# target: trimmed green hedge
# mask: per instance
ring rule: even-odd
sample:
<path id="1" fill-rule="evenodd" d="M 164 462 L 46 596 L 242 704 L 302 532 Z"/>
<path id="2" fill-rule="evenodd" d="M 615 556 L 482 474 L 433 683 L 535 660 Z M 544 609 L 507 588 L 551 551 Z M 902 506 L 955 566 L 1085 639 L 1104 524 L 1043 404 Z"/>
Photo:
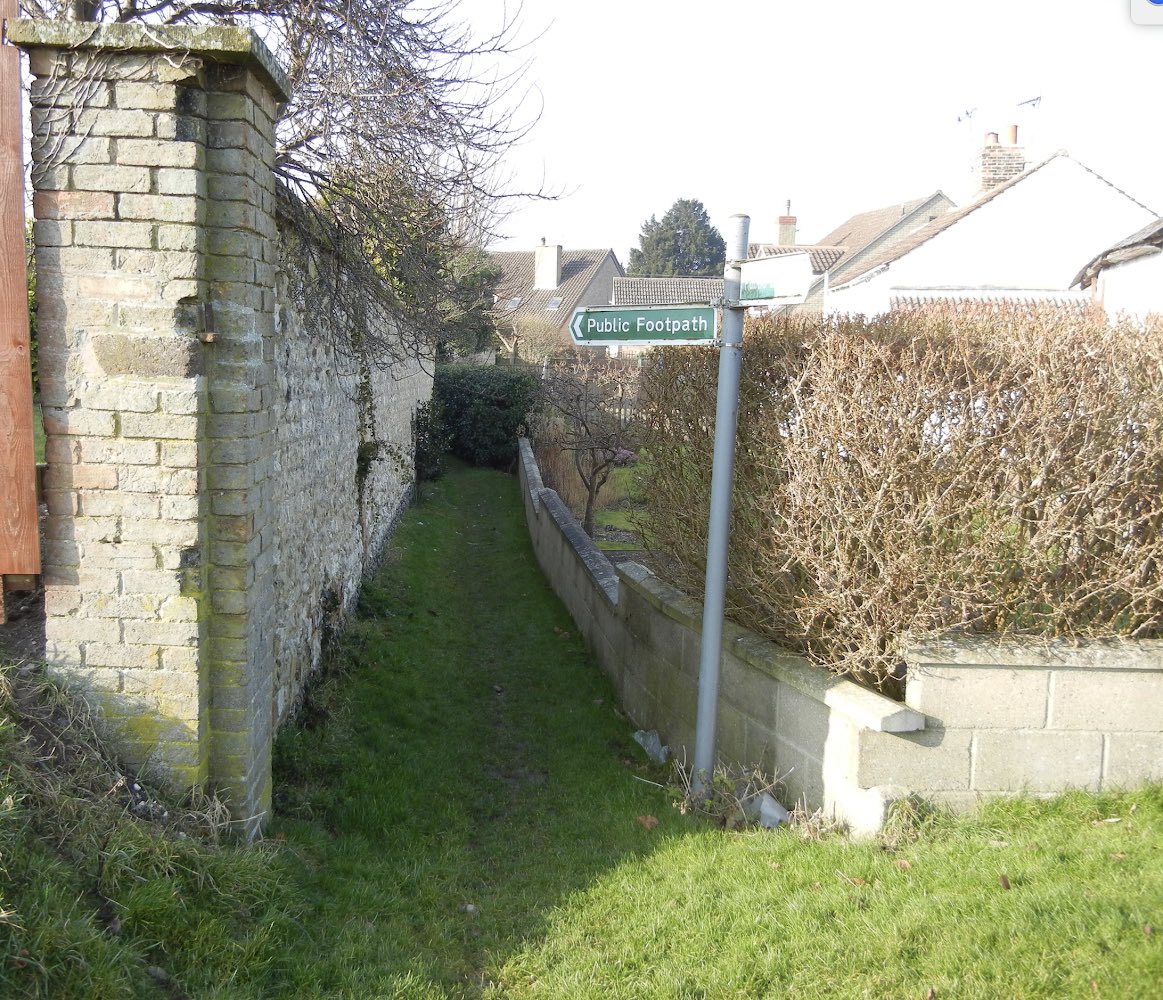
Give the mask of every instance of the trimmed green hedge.
<path id="1" fill-rule="evenodd" d="M 444 428 L 449 438 L 452 453 L 474 465 L 508 468 L 516 461 L 518 435 L 526 434 L 529 417 L 536 407 L 540 393 L 540 381 L 532 371 L 515 368 L 477 367 L 451 364 L 437 365 L 432 397 L 443 410 Z"/>

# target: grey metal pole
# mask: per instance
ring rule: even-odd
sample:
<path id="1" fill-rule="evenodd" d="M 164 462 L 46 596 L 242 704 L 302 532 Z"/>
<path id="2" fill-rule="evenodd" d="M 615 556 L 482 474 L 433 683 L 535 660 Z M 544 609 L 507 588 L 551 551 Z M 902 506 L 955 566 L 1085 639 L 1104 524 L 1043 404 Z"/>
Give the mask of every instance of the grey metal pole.
<path id="1" fill-rule="evenodd" d="M 724 271 L 724 300 L 721 335 L 704 603 L 695 740 L 693 791 L 702 794 L 705 780 L 713 775 L 723 623 L 727 574 L 728 547 L 745 308 L 738 305 L 741 285 L 741 262 L 748 257 L 749 215 L 734 215 Z"/>

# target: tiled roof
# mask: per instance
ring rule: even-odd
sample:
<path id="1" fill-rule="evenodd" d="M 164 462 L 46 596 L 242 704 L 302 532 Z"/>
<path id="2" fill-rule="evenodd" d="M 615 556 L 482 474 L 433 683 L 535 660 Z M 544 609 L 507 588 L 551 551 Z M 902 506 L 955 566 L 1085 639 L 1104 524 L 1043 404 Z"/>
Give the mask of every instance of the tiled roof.
<path id="1" fill-rule="evenodd" d="M 556 289 L 535 289 L 535 253 L 531 251 L 499 251 L 489 253 L 490 260 L 503 272 L 497 286 L 494 312 L 499 322 L 521 317 L 542 319 L 550 315 L 560 318 L 560 325 L 566 323 L 602 265 L 609 258 L 613 258 L 617 274 L 623 274 L 622 269 L 610 249 L 561 250 L 561 281 Z M 519 305 L 514 309 L 506 308 L 512 299 L 520 299 Z M 560 299 L 555 310 L 548 310 L 554 299 Z"/>
<path id="2" fill-rule="evenodd" d="M 724 282 L 722 278 L 660 277 L 616 277 L 613 282 L 612 305 L 658 305 L 711 302 L 722 297 Z"/>
<path id="3" fill-rule="evenodd" d="M 828 245 L 787 245 L 764 243 L 753 243 L 749 245 L 748 255 L 751 259 L 806 251 L 810 255 L 813 274 L 820 275 L 832 267 L 847 252 L 845 247 Z"/>
<path id="4" fill-rule="evenodd" d="M 927 204 L 933 203 L 934 214 L 940 215 L 945 209 L 944 202 L 952 203 L 942 192 L 938 191 L 928 196 L 858 214 L 851 217 L 834 230 L 816 242 L 821 246 L 838 246 L 846 248 L 849 257 L 858 253 Z"/>
<path id="5" fill-rule="evenodd" d="M 870 255 L 856 267 L 843 273 L 843 283 L 848 283 L 875 269 L 891 263 L 911 252 L 1009 190 L 1031 177 L 1053 160 L 1062 157 L 1073 159 L 1062 150 L 1040 163 L 989 190 L 967 205 L 943 214 L 916 231 L 892 243 Z M 1115 186 L 1083 164 L 1073 161 L 1111 187 Z M 1114 188 L 1129 198 L 1121 189 Z M 1132 198 L 1141 207 L 1146 208 Z"/>
<path id="6" fill-rule="evenodd" d="M 1094 258 L 1081 270 L 1072 283 L 1087 288 L 1107 265 L 1121 262 L 1143 254 L 1154 252 L 1163 247 L 1163 218 L 1157 218 L 1136 232 L 1112 245 Z"/>

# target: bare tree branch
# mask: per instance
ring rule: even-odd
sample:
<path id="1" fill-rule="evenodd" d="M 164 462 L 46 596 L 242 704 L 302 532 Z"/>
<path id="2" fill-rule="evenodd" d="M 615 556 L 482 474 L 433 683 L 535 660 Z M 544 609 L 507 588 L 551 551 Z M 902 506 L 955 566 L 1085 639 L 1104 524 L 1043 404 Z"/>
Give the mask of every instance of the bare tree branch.
<path id="1" fill-rule="evenodd" d="M 313 236 L 341 250 L 365 255 L 387 284 L 393 313 L 413 335 L 408 352 L 425 345 L 429 356 L 442 333 L 448 307 L 463 276 L 460 264 L 493 235 L 513 197 L 545 197 L 545 193 L 503 190 L 504 155 L 530 131 L 538 115 L 528 115 L 519 4 L 496 30 L 477 38 L 457 16 L 456 0 L 205 0 L 25 0 L 25 10 L 33 16 L 62 19 L 165 24 L 227 23 L 255 29 L 288 70 L 292 93 L 278 123 L 276 171 L 290 197 L 308 207 Z M 401 344 L 383 342 L 381 363 L 390 365 Z"/>

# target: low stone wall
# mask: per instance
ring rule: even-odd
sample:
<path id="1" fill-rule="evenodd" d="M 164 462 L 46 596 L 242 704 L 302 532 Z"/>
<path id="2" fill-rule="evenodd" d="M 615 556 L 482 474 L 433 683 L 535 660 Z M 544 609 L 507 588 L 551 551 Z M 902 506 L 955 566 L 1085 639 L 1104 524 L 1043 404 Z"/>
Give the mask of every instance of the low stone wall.
<path id="1" fill-rule="evenodd" d="M 270 806 L 272 737 L 319 659 L 321 640 L 349 606 L 409 492 L 412 413 L 430 393 L 431 377 L 406 358 L 383 371 L 323 328 L 327 298 L 313 294 L 296 242 L 279 216 L 273 171 L 275 122 L 288 85 L 275 60 L 251 31 L 234 27 L 176 27 L 9 21 L 7 37 L 29 52 L 42 401 L 46 437 L 45 500 L 49 510 L 43 554 L 47 659 L 54 673 L 88 694 L 129 759 L 179 788 L 207 784 L 222 793 L 251 832 Z M 393 332 L 372 309 L 367 339 L 391 341 Z"/>
<path id="2" fill-rule="evenodd" d="M 815 666 L 754 633 L 727 622 L 724 629 L 716 750 L 718 760 L 759 766 L 782 779 L 788 801 L 823 810 L 863 834 L 879 830 L 890 802 L 911 792 L 962 809 L 986 794 L 1120 787 L 1163 778 L 1163 668 L 1155 646 L 1137 647 L 1128 666 L 1113 644 L 1075 651 L 1061 646 L 939 644 L 918 649 L 911 661 L 906 704 L 901 704 Z M 655 730 L 677 752 L 694 747 L 702 607 L 636 563 L 613 566 L 588 538 L 555 492 L 544 487 L 528 442 L 521 441 L 520 475 L 528 526 L 539 563 L 616 688 L 624 709 L 637 726 Z"/>

